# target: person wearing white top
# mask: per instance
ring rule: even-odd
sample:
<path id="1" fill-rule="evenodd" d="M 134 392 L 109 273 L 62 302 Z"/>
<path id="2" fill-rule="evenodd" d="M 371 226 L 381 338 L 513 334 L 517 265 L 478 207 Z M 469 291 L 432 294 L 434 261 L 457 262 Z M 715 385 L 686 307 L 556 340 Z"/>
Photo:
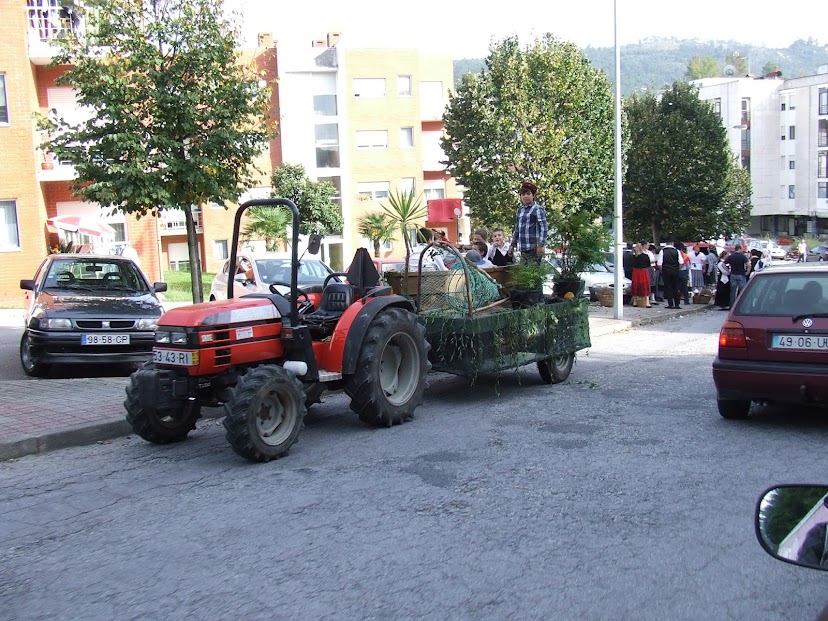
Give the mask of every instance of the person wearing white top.
<path id="1" fill-rule="evenodd" d="M 433 238 L 433 232 L 429 229 L 424 227 L 418 230 L 422 241 L 412 248 L 408 263 L 409 270 L 417 271 L 421 268 L 423 272 L 428 271 L 443 271 L 447 270 L 443 258 L 442 250 L 433 246 L 426 250 L 428 244 L 432 242 Z M 420 258 L 422 254 L 422 264 L 420 264 Z"/>

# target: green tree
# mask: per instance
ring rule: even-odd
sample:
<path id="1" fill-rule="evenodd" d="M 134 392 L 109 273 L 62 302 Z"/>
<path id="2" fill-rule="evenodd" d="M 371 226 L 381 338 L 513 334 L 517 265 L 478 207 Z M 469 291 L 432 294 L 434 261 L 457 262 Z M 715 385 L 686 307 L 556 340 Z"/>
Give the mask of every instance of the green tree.
<path id="1" fill-rule="evenodd" d="M 333 233 L 341 233 L 343 226 L 343 219 L 339 208 L 333 200 L 336 191 L 333 185 L 326 181 L 314 181 L 307 177 L 303 164 L 285 164 L 274 170 L 272 176 L 273 196 L 289 199 L 296 204 L 300 217 L 300 234 L 306 234 L 317 233 L 324 236 Z"/>
<path id="2" fill-rule="evenodd" d="M 718 219 L 709 238 L 724 237 L 728 239 L 743 233 L 750 224 L 752 185 L 749 172 L 733 161 L 727 172 L 725 183 L 725 193 Z"/>
<path id="3" fill-rule="evenodd" d="M 381 204 L 383 211 L 387 214 L 391 221 L 399 230 L 404 242 L 406 253 L 406 261 L 403 282 L 407 284 L 408 264 L 412 247 L 408 231 L 416 226 L 416 222 L 426 217 L 428 208 L 422 204 L 421 197 L 416 197 L 413 189 L 406 192 L 392 191 L 389 195 L 389 205 Z"/>
<path id="4" fill-rule="evenodd" d="M 732 53 L 728 54 L 725 61 L 727 65 L 732 65 L 735 69 L 735 75 L 739 76 L 743 76 L 747 75 L 749 70 L 748 65 L 747 58 L 743 56 L 737 51 L 733 51 Z"/>
<path id="5" fill-rule="evenodd" d="M 287 239 L 287 227 L 292 224 L 292 218 L 286 209 L 278 207 L 251 207 L 246 214 L 246 224 L 241 236 L 243 240 L 261 239 L 265 241 L 266 250 L 270 252 L 278 250 L 279 242 L 286 243 Z"/>
<path id="6" fill-rule="evenodd" d="M 380 244 L 388 242 L 392 240 L 396 226 L 386 213 L 380 212 L 369 212 L 358 219 L 358 233 L 372 241 L 375 257 L 380 257 Z"/>
<path id="7" fill-rule="evenodd" d="M 171 3 L 154 0 L 96 0 L 97 25 L 93 38 L 65 39 L 52 67 L 69 66 L 56 82 L 76 89 L 78 103 L 91 113 L 90 119 L 75 124 L 63 119 L 41 121 L 50 131 L 47 148 L 76 167 L 74 193 L 90 201 L 142 217 L 168 209 L 182 209 L 185 214 L 194 301 L 202 301 L 201 267 L 192 208 L 201 204 L 233 202 L 254 183 L 256 170 L 250 163 L 263 151 L 273 129 L 268 117 L 270 90 L 259 86 L 260 77 L 252 68 L 240 65 L 233 27 L 224 17 L 221 3 L 208 0 L 181 0 Z"/>
<path id="8" fill-rule="evenodd" d="M 686 75 L 687 80 L 693 80 L 708 77 L 717 77 L 721 75 L 722 69 L 720 63 L 710 56 L 697 56 L 692 57 L 687 66 Z"/>
<path id="9" fill-rule="evenodd" d="M 659 99 L 652 94 L 634 95 L 625 105 L 630 137 L 626 148 L 627 166 L 623 190 L 624 229 L 630 237 L 651 239 L 658 242 L 666 235 L 680 237 L 685 240 L 707 239 L 716 236 L 738 219 L 734 213 L 749 209 L 749 200 L 735 200 L 744 178 L 733 171 L 732 157 L 720 119 L 709 104 L 700 100 L 694 86 L 676 81 Z M 731 189 L 734 193 L 728 210 L 726 204 Z"/>
<path id="10" fill-rule="evenodd" d="M 447 170 L 466 188 L 465 196 L 476 220 L 490 227 L 499 226 L 511 231 L 518 202 L 516 193 L 521 180 L 532 180 L 539 188 L 538 201 L 565 217 L 580 209 L 596 215 L 610 214 L 613 194 L 613 172 L 614 118 L 612 93 L 605 74 L 593 68 L 579 48 L 547 34 L 522 50 L 517 37 L 509 37 L 492 46 L 483 72 L 464 75 L 449 102 L 444 118 L 446 135 L 441 144 L 447 158 Z"/>

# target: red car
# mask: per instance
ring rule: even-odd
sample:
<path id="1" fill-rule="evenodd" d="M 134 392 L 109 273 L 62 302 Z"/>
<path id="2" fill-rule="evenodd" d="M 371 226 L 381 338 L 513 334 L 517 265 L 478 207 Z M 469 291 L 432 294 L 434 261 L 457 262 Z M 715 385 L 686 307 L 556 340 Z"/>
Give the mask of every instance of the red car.
<path id="1" fill-rule="evenodd" d="M 713 363 L 713 377 L 716 387 L 719 413 L 725 418 L 740 419 L 747 417 L 752 403 L 783 403 L 828 407 L 828 280 L 828 266 L 809 264 L 775 264 L 752 277 L 730 312 L 720 331 L 718 354 Z"/>

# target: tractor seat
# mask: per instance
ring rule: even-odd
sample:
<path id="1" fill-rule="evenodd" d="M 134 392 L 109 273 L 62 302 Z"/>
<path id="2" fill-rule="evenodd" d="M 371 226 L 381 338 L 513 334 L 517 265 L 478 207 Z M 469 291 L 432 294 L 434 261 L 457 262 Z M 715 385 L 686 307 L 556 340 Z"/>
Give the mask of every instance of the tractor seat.
<path id="1" fill-rule="evenodd" d="M 331 282 L 324 288 L 318 310 L 303 316 L 303 321 L 309 328 L 314 337 L 321 339 L 331 335 L 336 324 L 340 317 L 354 303 L 354 287 L 348 284 Z"/>

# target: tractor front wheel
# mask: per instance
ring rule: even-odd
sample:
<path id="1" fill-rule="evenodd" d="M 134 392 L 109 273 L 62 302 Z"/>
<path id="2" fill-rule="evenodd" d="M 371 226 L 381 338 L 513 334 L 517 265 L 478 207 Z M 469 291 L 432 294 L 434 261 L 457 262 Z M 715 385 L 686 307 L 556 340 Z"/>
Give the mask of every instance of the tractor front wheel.
<path id="1" fill-rule="evenodd" d="M 251 461 L 265 462 L 284 456 L 297 440 L 307 410 L 305 404 L 306 397 L 301 383 L 295 376 L 276 365 L 265 365 L 248 370 L 238 381 L 229 400 L 224 404 L 226 438 L 235 453 Z"/>
<path id="2" fill-rule="evenodd" d="M 196 422 L 201 414 L 201 408 L 193 402 L 183 402 L 180 408 L 172 409 L 157 409 L 152 404 L 142 403 L 138 386 L 140 374 L 156 373 L 155 363 L 147 362 L 130 376 L 130 380 L 126 388 L 126 397 L 124 404 L 127 413 L 126 420 L 132 427 L 134 432 L 147 441 L 157 444 L 166 444 L 178 442 L 185 440 L 189 432 L 196 427 Z"/>
<path id="3" fill-rule="evenodd" d="M 428 358 L 429 345 L 425 337 L 425 329 L 417 322 L 416 315 L 403 309 L 393 307 L 382 311 L 374 318 L 365 335 L 356 365 L 356 373 L 346 378 L 345 391 L 351 398 L 350 408 L 356 412 L 362 421 L 373 425 L 390 426 L 404 422 L 422 401 L 426 383 L 426 377 L 431 367 Z"/>

